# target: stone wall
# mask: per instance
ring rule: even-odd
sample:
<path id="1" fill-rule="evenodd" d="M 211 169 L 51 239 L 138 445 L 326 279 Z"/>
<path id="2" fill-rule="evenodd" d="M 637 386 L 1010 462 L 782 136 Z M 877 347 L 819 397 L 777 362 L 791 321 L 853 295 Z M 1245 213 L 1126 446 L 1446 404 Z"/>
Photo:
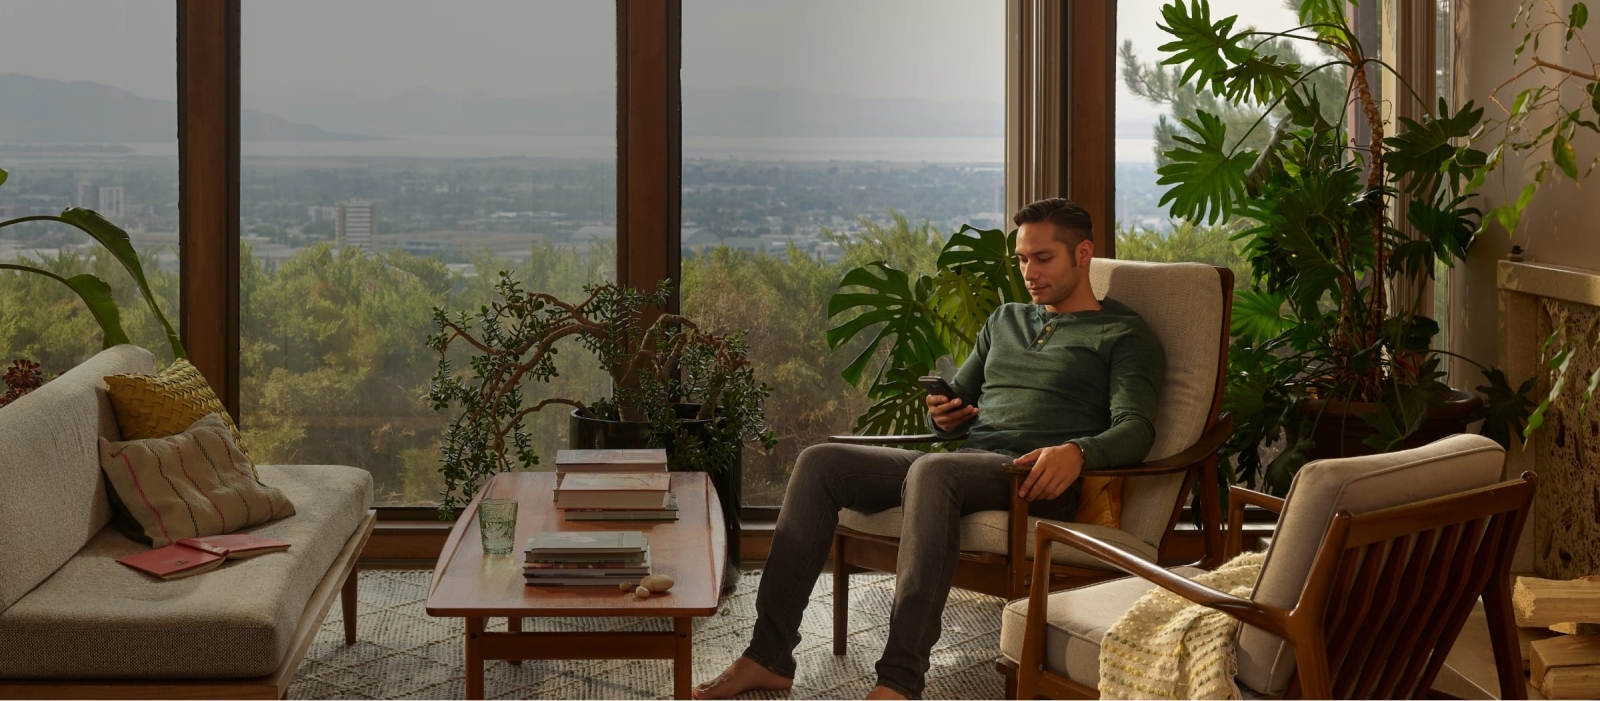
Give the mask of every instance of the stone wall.
<path id="1" fill-rule="evenodd" d="M 1588 375 L 1600 364 L 1600 348 L 1595 345 L 1600 328 L 1600 308 L 1556 299 L 1541 299 L 1537 346 L 1554 328 L 1574 329 L 1574 353 L 1563 392 L 1546 413 L 1546 423 L 1533 438 L 1539 482 L 1533 513 L 1533 569 L 1541 577 L 1564 579 L 1600 573 L 1600 401 L 1591 401 L 1586 411 L 1579 410 Z M 1549 381 L 1541 380 L 1538 397 L 1548 396 Z"/>

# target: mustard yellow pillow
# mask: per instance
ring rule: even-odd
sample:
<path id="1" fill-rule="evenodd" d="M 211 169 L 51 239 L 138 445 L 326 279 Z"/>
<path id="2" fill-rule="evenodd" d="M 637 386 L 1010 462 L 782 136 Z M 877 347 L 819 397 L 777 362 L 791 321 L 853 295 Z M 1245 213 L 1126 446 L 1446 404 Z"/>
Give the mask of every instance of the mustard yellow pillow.
<path id="1" fill-rule="evenodd" d="M 168 437 L 182 433 L 208 414 L 217 414 L 232 435 L 239 451 L 248 459 L 248 451 L 233 420 L 199 370 L 185 359 L 179 359 L 157 375 L 134 374 L 112 375 L 104 378 L 123 441 Z"/>
<path id="2" fill-rule="evenodd" d="M 1123 477 L 1100 477 L 1084 476 L 1075 522 L 1121 529 L 1122 496 Z"/>

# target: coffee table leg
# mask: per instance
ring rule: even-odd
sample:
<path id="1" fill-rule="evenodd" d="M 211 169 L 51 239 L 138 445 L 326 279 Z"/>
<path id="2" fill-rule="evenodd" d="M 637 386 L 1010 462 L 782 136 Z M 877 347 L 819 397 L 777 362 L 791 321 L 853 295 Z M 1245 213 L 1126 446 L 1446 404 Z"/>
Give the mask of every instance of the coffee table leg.
<path id="1" fill-rule="evenodd" d="M 523 619 L 520 617 L 507 617 L 507 631 L 510 633 L 522 633 Z M 523 660 L 506 660 L 513 665 L 521 665 Z"/>
<path id="2" fill-rule="evenodd" d="M 480 636 L 484 633 L 485 619 L 481 617 L 466 617 L 465 655 L 464 673 L 465 677 L 465 699 L 484 699 L 484 661 L 482 656 Z"/>
<path id="3" fill-rule="evenodd" d="M 674 669 L 674 697 L 678 699 L 690 699 L 693 673 L 692 636 L 693 617 L 679 617 L 674 619 L 674 631 L 676 635 Z"/>

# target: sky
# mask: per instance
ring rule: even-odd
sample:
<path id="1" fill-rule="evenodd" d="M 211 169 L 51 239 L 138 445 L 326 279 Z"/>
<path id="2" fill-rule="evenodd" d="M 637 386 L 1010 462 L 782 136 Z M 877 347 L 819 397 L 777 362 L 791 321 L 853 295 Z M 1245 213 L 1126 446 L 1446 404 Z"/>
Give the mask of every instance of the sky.
<path id="1" fill-rule="evenodd" d="M 381 98 L 413 90 L 520 97 L 613 89 L 615 78 L 615 3 L 603 0 L 243 0 L 241 75 L 246 102 L 270 110 L 274 96 L 290 90 L 331 90 Z M 860 97 L 899 97 L 1003 103 L 1005 0 L 683 0 L 683 83 L 686 88 L 758 87 L 840 93 Z M 175 98 L 175 3 L 171 0 L 0 0 L 0 70 L 56 79 L 100 81 L 150 98 Z M 1142 56 L 1154 58 L 1163 39 L 1157 0 L 1123 0 L 1119 6 L 1119 39 L 1131 39 Z M 1213 0 L 1213 14 L 1240 13 L 1241 23 L 1282 29 L 1293 15 L 1273 0 Z M 1130 95 L 1118 81 L 1119 121 L 1149 122 L 1162 110 Z"/>

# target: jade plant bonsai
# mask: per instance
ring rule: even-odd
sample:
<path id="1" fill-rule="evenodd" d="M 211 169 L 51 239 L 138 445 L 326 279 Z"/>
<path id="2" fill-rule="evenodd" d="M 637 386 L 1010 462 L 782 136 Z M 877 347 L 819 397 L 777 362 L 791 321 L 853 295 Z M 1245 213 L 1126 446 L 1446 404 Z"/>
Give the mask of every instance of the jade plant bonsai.
<path id="1" fill-rule="evenodd" d="M 756 379 L 741 333 L 710 334 L 685 316 L 663 312 L 672 289 L 665 280 L 651 293 L 609 283 L 585 287 L 588 297 L 575 305 L 547 293 L 526 291 L 510 273 L 502 271 L 495 287 L 498 299 L 472 313 L 434 309 L 436 331 L 426 341 L 439 355 L 439 365 L 427 396 L 436 410 L 458 410 L 441 446 L 443 486 L 441 518 L 449 518 L 454 507 L 464 504 L 488 478 L 500 472 L 537 465 L 540 458 L 523 421 L 552 404 L 566 406 L 582 417 L 649 424 L 650 444 L 669 449 L 669 462 L 675 469 L 715 472 L 726 468 L 748 440 L 770 449 L 776 441 L 766 426 L 763 404 L 771 389 Z M 567 397 L 538 397 L 538 387 L 558 375 L 556 341 L 574 336 L 612 378 L 612 395 L 589 402 Z M 698 405 L 694 416 L 704 430 L 692 430 L 678 417 L 679 405 Z M 458 371 L 449 351 L 465 344 L 466 367 Z"/>

